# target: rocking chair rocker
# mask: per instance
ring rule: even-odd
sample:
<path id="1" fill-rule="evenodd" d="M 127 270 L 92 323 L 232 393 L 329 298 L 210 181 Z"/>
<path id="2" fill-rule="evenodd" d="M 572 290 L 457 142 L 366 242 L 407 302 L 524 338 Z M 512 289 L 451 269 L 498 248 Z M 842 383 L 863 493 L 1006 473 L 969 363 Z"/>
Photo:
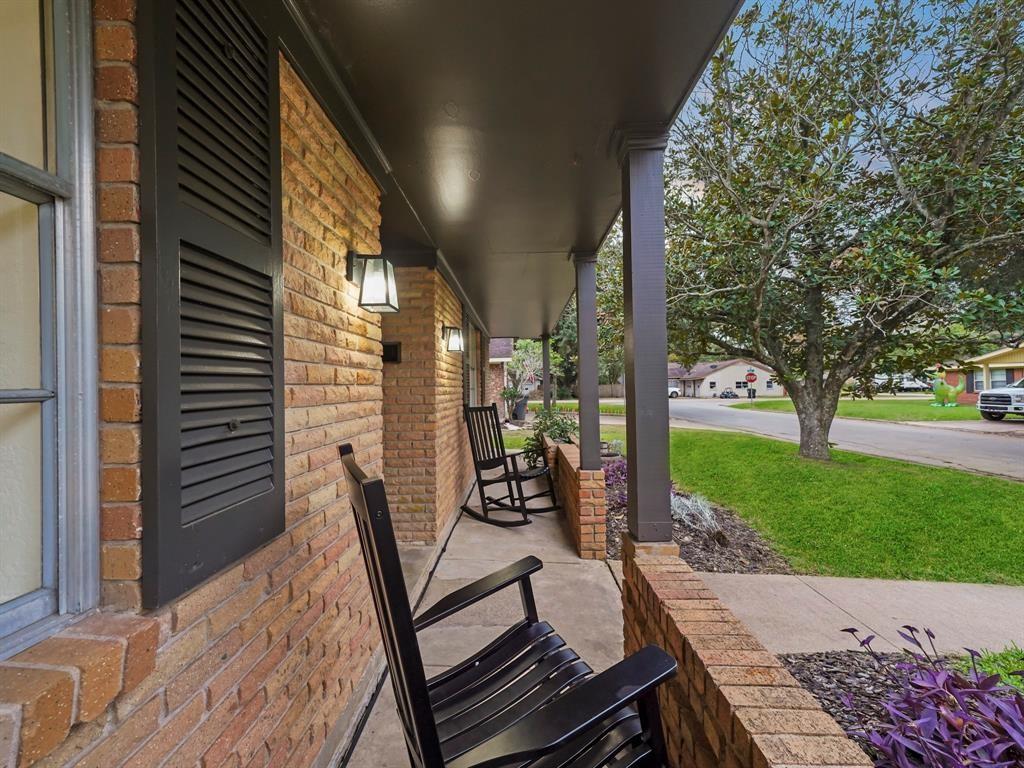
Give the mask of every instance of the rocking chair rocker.
<path id="1" fill-rule="evenodd" d="M 538 620 L 530 576 L 542 568 L 540 560 L 530 556 L 445 596 L 414 620 L 407 594 L 383 481 L 367 477 L 356 461 L 350 444 L 339 448 L 411 766 L 415 768 L 663 768 L 666 763 L 657 692 L 657 687 L 676 673 L 676 661 L 658 647 L 648 646 L 598 675 L 568 647 L 547 623 Z M 482 650 L 435 677 L 427 680 L 416 633 L 510 586 L 519 586 L 525 616 Z"/>
<path id="2" fill-rule="evenodd" d="M 503 527 L 513 527 L 530 524 L 529 514 L 549 512 L 559 509 L 547 457 L 542 452 L 540 465 L 536 467 L 521 467 L 518 460 L 524 451 L 505 451 L 497 405 L 493 403 L 489 406 L 465 406 L 464 410 L 476 476 L 476 485 L 480 499 L 480 511 L 474 509 L 467 504 L 462 506 L 463 511 L 482 522 Z M 524 494 L 523 483 L 543 477 L 547 480 L 547 489 L 528 496 Z M 491 517 L 490 513 L 496 510 L 514 511 L 522 515 L 522 519 L 509 520 Z M 486 487 L 503 483 L 508 491 L 504 496 L 487 496 Z M 552 505 L 540 507 L 528 507 L 528 502 L 539 497 L 550 497 Z M 484 476 L 484 472 L 501 469 L 499 474 Z"/>

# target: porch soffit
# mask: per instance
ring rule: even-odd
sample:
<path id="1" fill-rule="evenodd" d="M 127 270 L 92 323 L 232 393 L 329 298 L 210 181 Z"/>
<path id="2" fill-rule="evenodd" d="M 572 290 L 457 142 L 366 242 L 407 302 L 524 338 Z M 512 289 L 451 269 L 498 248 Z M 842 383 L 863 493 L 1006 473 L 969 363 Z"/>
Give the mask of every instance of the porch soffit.
<path id="1" fill-rule="evenodd" d="M 648 0 L 631 4 L 615 0 L 523 0 L 515 4 L 454 0 L 294 0 L 382 151 L 390 171 L 383 202 L 383 226 L 396 237 L 438 250 L 491 336 L 535 337 L 553 328 L 575 285 L 570 250 L 596 250 L 621 208 L 620 172 L 612 143 L 614 129 L 626 125 L 670 125 L 741 3 L 737 0 Z"/>

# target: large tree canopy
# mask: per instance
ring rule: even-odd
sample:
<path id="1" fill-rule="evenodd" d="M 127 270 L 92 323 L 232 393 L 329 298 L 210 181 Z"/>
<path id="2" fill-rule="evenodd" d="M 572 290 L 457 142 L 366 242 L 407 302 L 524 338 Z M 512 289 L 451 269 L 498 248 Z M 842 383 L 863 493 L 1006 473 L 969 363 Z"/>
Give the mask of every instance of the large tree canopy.
<path id="1" fill-rule="evenodd" d="M 972 351 L 1002 335 L 1016 343 L 1024 323 L 1024 7 L 1024 0 L 782 0 L 744 12 L 710 65 L 697 96 L 674 130 L 667 166 L 667 202 L 670 341 L 688 360 L 710 351 L 749 357 L 770 365 L 791 394 L 801 422 L 801 455 L 828 458 L 828 432 L 844 381 L 877 369 L 904 370 Z"/>

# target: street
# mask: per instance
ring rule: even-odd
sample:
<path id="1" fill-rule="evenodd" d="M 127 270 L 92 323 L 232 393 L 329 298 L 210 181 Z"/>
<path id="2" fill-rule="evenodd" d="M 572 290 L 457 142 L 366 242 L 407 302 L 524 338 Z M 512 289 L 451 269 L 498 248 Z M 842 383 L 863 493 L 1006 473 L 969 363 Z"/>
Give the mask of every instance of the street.
<path id="1" fill-rule="evenodd" d="M 853 419 L 836 418 L 831 427 L 830 440 L 836 447 L 869 454 L 1008 477 L 1024 481 L 1024 424 L 1019 425 L 1019 432 L 983 433 L 951 427 L 940 422 L 928 426 Z M 721 401 L 677 398 L 669 400 L 670 417 L 675 426 L 701 426 L 739 430 L 792 441 L 799 441 L 799 425 L 795 414 L 731 408 Z"/>

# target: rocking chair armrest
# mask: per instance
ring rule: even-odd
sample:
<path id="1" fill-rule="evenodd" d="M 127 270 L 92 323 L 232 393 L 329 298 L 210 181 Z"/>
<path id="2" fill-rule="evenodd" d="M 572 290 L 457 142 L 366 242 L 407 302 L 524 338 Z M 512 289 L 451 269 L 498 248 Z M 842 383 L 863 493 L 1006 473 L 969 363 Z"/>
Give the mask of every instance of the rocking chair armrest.
<path id="1" fill-rule="evenodd" d="M 530 575 L 538 571 L 543 567 L 543 563 L 534 556 L 528 556 L 506 567 L 494 572 L 443 597 L 414 619 L 414 630 L 420 631 L 507 587 L 529 579 Z"/>
<path id="2" fill-rule="evenodd" d="M 585 681 L 493 738 L 447 763 L 446 768 L 512 768 L 549 754 L 564 746 L 577 736 L 630 703 L 635 702 L 675 674 L 677 665 L 673 658 L 657 646 L 648 646 L 603 672 Z"/>

